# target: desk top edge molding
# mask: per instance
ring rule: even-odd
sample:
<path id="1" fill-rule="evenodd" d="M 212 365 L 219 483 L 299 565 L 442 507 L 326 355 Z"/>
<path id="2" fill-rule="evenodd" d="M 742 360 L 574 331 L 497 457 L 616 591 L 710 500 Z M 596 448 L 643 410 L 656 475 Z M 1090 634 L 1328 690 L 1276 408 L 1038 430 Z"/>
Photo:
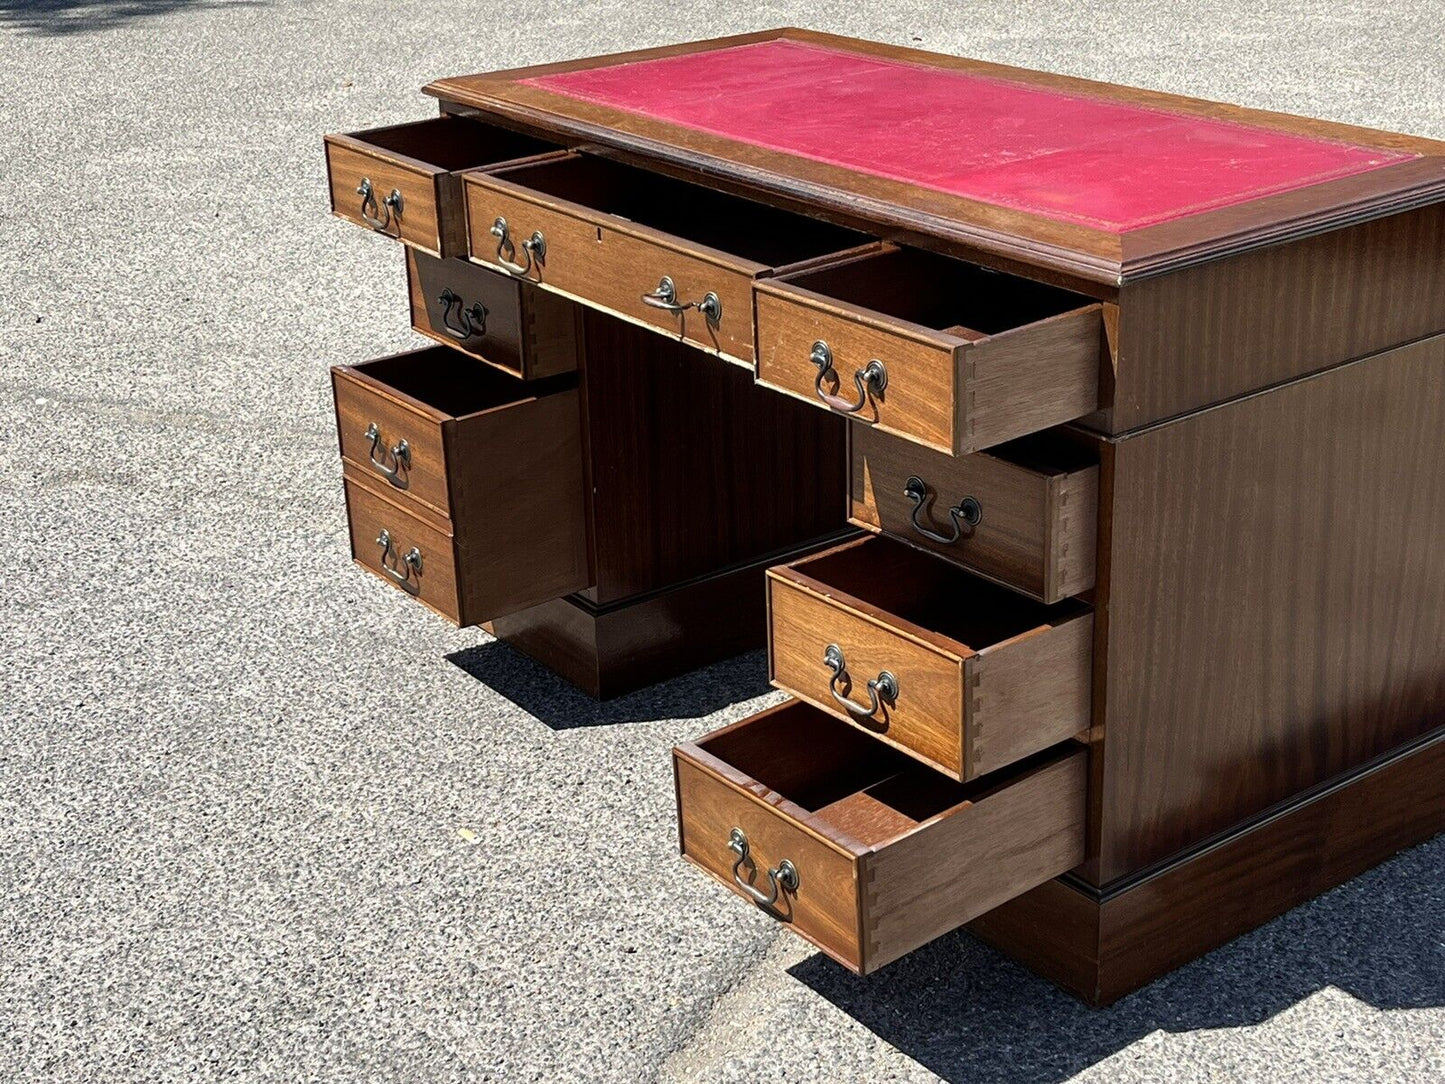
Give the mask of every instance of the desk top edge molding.
<path id="1" fill-rule="evenodd" d="M 773 30 L 508 70 L 439 79 L 422 88 L 449 109 L 474 110 L 527 128 L 584 143 L 718 187 L 789 206 L 807 205 L 896 240 L 1041 270 L 1107 287 L 1445 201 L 1445 142 L 934 53 L 793 28 Z M 1113 232 L 853 170 L 573 98 L 522 83 L 532 79 L 781 40 L 998 80 L 1107 103 L 1165 110 L 1206 120 L 1220 120 L 1302 137 L 1412 155 L 1405 160 L 1151 224 Z"/>

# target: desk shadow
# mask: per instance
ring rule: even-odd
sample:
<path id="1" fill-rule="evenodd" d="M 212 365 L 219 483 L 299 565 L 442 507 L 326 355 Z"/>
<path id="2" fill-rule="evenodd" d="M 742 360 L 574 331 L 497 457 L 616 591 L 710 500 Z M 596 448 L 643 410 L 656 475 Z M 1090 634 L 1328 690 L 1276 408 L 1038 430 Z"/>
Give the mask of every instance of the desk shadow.
<path id="1" fill-rule="evenodd" d="M 1054 1084 L 1069 1078 L 1152 1033 L 1235 1027 L 1260 1023 L 1326 987 L 1335 987 L 1381 1010 L 1445 1006 L 1445 894 L 1440 891 L 1445 865 L 1445 836 L 1440 836 L 1178 970 L 1105 1009 L 1091 1009 L 961 930 L 951 934 L 862 980 L 819 954 L 793 966 L 789 973 L 901 1051 L 948 1081 Z"/>
<path id="2" fill-rule="evenodd" d="M 765 652 L 754 651 L 701 668 L 638 691 L 600 703 L 531 658 L 502 641 L 494 641 L 447 655 L 446 659 L 556 731 L 628 723 L 704 717 L 733 704 L 760 696 L 772 689 L 767 680 Z"/>
<path id="3" fill-rule="evenodd" d="M 42 36 L 61 36 L 104 31 L 139 20 L 144 20 L 191 9 L 202 10 L 215 7 L 260 6 L 264 0 L 166 0 L 0 0 L 0 25 L 9 25 L 25 33 Z"/>

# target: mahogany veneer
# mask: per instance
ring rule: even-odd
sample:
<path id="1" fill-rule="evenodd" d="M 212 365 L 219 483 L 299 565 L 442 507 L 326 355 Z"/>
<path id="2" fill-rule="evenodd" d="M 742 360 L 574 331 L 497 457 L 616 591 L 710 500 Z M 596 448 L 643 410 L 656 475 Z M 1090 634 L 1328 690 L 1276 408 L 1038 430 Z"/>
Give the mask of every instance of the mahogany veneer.
<path id="1" fill-rule="evenodd" d="M 1445 143 L 787 29 L 432 82 L 439 118 L 327 140 L 334 212 L 407 244 L 415 327 L 494 372 L 567 381 L 507 402 L 575 403 L 575 429 L 551 422 L 472 462 L 461 439 L 478 422 L 371 388 L 382 429 L 416 430 L 410 493 L 386 480 L 397 454 L 385 440 L 370 467 L 357 449 L 357 391 L 338 377 L 338 412 L 357 555 L 381 514 L 406 513 L 396 533 L 454 555 L 420 601 L 476 616 L 462 585 L 489 581 L 504 602 L 491 628 L 599 696 L 762 641 L 766 627 L 772 678 L 799 698 L 674 750 L 681 851 L 698 868 L 862 974 L 963 923 L 1090 1002 L 1105 1002 L 1445 827 L 1445 557 Z M 554 479 L 581 478 L 574 508 L 558 498 L 497 556 L 498 569 L 530 538 L 542 557 L 583 554 L 585 573 L 518 584 L 469 563 L 460 539 L 509 506 L 503 485 L 484 510 L 458 505 L 459 479 L 507 478 L 516 449 L 555 457 Z M 495 314 L 482 343 L 470 297 Z"/>

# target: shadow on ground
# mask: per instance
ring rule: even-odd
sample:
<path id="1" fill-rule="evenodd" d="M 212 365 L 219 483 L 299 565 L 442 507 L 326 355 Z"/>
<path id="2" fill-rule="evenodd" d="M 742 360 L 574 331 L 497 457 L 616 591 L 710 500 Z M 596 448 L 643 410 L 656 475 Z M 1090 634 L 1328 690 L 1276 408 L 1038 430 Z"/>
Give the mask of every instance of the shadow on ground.
<path id="1" fill-rule="evenodd" d="M 1438 889 L 1445 860 L 1444 835 L 1164 977 L 1107 1009 L 1092 1010 L 961 930 L 944 937 L 864 980 L 818 954 L 788 969 L 790 974 L 928 1069 L 950 1081 L 1051 1084 L 1068 1079 L 1149 1034 L 1247 1026 L 1261 1023 L 1325 988 L 1335 987 L 1381 1010 L 1445 1006 L 1445 896 Z"/>
<path id="2" fill-rule="evenodd" d="M 765 653 L 756 651 L 727 660 L 615 699 L 597 702 L 526 655 L 500 640 L 447 655 L 447 660 L 557 731 L 625 723 L 704 717 L 733 704 L 768 693 Z"/>
<path id="3" fill-rule="evenodd" d="M 239 6 L 262 6 L 265 0 L 123 0 L 119 2 L 87 2 L 83 0 L 0 0 L 0 25 L 9 25 L 29 34 L 62 36 L 112 29 L 128 23 L 186 10 Z"/>

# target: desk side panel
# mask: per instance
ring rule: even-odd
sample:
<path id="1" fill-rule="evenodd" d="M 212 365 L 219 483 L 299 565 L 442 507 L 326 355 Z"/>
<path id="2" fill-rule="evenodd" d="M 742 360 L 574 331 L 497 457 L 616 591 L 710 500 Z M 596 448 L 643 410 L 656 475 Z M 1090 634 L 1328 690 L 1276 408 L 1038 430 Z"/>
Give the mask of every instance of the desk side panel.
<path id="1" fill-rule="evenodd" d="M 1101 884 L 1150 865 L 1440 725 L 1445 716 L 1445 338 L 1441 335 L 1119 441 L 1114 453 L 1105 689 L 1106 708 L 1098 873 Z"/>
<path id="2" fill-rule="evenodd" d="M 1121 433 L 1324 369 L 1445 330 L 1445 205 L 1438 204 L 1283 244 L 1274 245 L 1170 273 L 1125 283 L 1120 289 L 1112 410 L 1089 419 L 1110 433 Z"/>

